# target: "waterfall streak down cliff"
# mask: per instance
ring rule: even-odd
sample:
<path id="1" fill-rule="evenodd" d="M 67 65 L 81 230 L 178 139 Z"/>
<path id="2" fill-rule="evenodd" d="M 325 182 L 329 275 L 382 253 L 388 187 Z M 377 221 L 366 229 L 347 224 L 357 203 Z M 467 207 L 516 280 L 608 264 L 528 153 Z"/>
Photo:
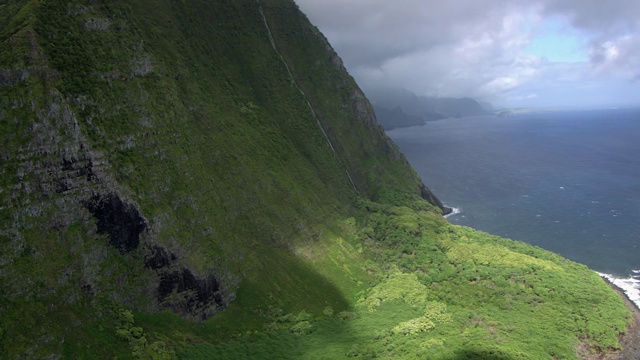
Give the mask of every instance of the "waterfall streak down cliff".
<path id="1" fill-rule="evenodd" d="M 266 18 L 264 14 L 262 6 L 259 0 L 256 0 L 260 14 L 268 34 L 269 40 L 274 51 L 278 55 L 286 69 L 290 77 L 292 82 L 296 88 L 302 95 L 313 117 L 316 121 L 318 126 L 323 134 L 329 146 L 334 153 L 337 154 L 329 138 L 316 113 L 311 104 L 307 99 L 306 95 L 300 87 L 297 82 L 289 66 L 286 61 L 282 55 L 278 50 L 276 45 Z M 360 193 L 355 184 L 349 172 L 345 167 L 346 174 L 351 184 L 356 191 L 356 192 Z"/>

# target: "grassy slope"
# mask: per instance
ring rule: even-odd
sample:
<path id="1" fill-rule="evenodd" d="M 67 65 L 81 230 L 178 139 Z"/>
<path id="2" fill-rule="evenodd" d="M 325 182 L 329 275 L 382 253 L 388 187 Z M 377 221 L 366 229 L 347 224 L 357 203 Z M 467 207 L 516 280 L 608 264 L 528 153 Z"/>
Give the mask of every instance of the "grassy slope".
<path id="1" fill-rule="evenodd" d="M 139 356 L 201 358 L 316 358 L 429 356 L 433 358 L 573 358 L 579 339 L 597 348 L 615 347 L 629 317 L 620 300 L 588 269 L 541 250 L 447 224 L 429 204 L 416 198 L 419 179 L 378 127 L 366 119 L 366 103 L 359 102 L 356 84 L 336 62 L 337 58 L 324 39 L 290 1 L 260 1 L 278 49 L 296 77 L 293 81 L 271 45 L 256 1 L 131 2 L 0 2 L 0 69 L 5 69 L 0 122 L 3 161 L 1 183 L 0 350 L 9 357 L 63 354 L 68 357 Z M 142 241 L 166 247 L 180 256 L 180 264 L 201 273 L 224 273 L 228 286 L 237 288 L 236 299 L 227 310 L 200 324 L 186 321 L 168 312 L 158 312 L 149 284 L 155 275 L 142 267 L 142 249 L 123 256 L 105 245 L 88 213 L 77 204 L 90 191 L 114 190 L 139 206 L 151 229 Z M 101 161 L 101 184 L 83 183 L 74 191 L 48 191 L 45 185 L 67 154 L 93 156 Z M 338 153 L 332 153 L 305 102 L 310 101 Z M 76 116 L 78 133 L 69 118 L 55 109 L 68 107 Z M 350 173 L 365 200 L 355 192 L 344 170 Z"/>

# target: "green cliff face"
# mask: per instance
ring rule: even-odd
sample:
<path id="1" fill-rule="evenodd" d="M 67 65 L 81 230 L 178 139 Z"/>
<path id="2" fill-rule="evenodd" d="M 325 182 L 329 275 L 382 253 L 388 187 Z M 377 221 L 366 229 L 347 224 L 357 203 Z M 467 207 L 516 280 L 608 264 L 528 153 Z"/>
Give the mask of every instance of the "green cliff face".
<path id="1" fill-rule="evenodd" d="M 448 224 L 440 215 L 442 204 L 431 194 L 375 120 L 372 108 L 323 36 L 289 0 L 145 1 L 0 1 L 0 132 L 0 352 L 8 358 L 264 358 L 427 357 L 438 358 L 574 357 L 580 341 L 585 349 L 613 349 L 630 318 L 620 299 L 592 271 L 544 251 Z"/>

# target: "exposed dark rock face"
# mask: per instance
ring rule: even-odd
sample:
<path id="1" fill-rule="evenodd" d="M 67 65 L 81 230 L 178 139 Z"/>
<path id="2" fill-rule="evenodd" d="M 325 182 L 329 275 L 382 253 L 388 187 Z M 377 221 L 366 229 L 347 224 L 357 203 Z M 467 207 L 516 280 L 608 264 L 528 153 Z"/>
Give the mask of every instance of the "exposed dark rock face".
<path id="1" fill-rule="evenodd" d="M 210 274 L 204 278 L 198 278 L 187 268 L 182 268 L 181 270 L 169 272 L 164 272 L 160 274 L 160 281 L 158 289 L 158 301 L 178 313 L 190 314 L 204 320 L 215 314 L 218 310 L 226 307 L 228 303 L 221 290 L 220 283 L 214 274 Z"/>
<path id="2" fill-rule="evenodd" d="M 434 205 L 438 207 L 442 210 L 442 214 L 445 215 L 452 213 L 452 209 L 444 206 L 440 200 L 423 184 L 421 184 L 420 187 L 420 191 L 421 197 L 429 202 Z"/>
<path id="3" fill-rule="evenodd" d="M 188 267 L 182 266 L 179 271 L 170 269 L 179 259 L 174 253 L 161 246 L 150 243 L 148 238 L 143 244 L 144 252 L 144 267 L 155 272 L 157 276 L 157 289 L 156 300 L 163 308 L 167 308 L 184 317 L 196 320 L 206 320 L 227 306 L 236 297 L 223 283 L 215 272 L 202 276 L 196 276 Z M 123 201 L 117 194 L 112 192 L 105 195 L 95 194 L 83 204 L 97 220 L 97 233 L 107 235 L 109 239 L 109 244 L 116 248 L 123 255 L 137 249 L 140 243 L 140 236 L 148 227 L 147 223 L 138 210 L 134 205 Z M 87 294 L 94 294 L 95 290 L 90 284 L 81 289 Z"/>
<path id="4" fill-rule="evenodd" d="M 229 303 L 236 296 L 225 291 L 225 287 L 214 272 L 203 277 L 199 277 L 193 274 L 189 268 L 183 267 L 179 270 L 172 271 L 168 269 L 179 259 L 173 252 L 166 250 L 163 246 L 153 245 L 148 247 L 149 252 L 144 258 L 145 265 L 148 269 L 155 270 L 159 280 L 157 290 L 157 301 L 163 307 L 168 308 L 174 312 L 197 320 L 204 320 L 212 316 L 219 311 L 227 307 Z"/>
<path id="5" fill-rule="evenodd" d="M 151 247 L 151 253 L 146 255 L 144 263 L 146 267 L 150 269 L 155 270 L 162 268 L 168 267 L 177 259 L 176 255 L 162 247 L 155 245 Z"/>
<path id="6" fill-rule="evenodd" d="M 93 171 L 93 164 L 90 158 L 77 159 L 74 157 L 69 158 L 63 157 L 63 158 L 60 164 L 63 176 L 60 176 L 55 182 L 55 192 L 63 194 L 71 190 L 82 188 L 87 185 L 82 181 L 86 178 L 86 182 L 92 182 L 97 180 L 97 177 Z"/>
<path id="7" fill-rule="evenodd" d="M 90 200 L 85 202 L 84 205 L 94 216 L 97 220 L 97 232 L 100 234 L 106 234 L 109 238 L 109 243 L 116 248 L 123 254 L 137 248 L 140 240 L 140 235 L 148 226 L 134 205 L 123 202 L 118 195 L 111 193 L 106 195 L 94 194 Z"/>

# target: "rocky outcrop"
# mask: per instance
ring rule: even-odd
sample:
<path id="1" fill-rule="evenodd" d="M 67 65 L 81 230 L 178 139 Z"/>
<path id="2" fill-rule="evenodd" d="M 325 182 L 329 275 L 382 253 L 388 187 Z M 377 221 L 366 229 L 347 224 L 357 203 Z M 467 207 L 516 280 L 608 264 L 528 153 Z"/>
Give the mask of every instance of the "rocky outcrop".
<path id="1" fill-rule="evenodd" d="M 14 68 L 0 68 L 0 87 L 6 96 L 0 97 L 0 117 L 10 130 L 5 133 L 0 153 L 2 159 L 0 191 L 0 238 L 3 242 L 0 254 L 0 265 L 21 261 L 36 264 L 51 262 L 51 258 L 66 256 L 63 267 L 28 282 L 22 281 L 13 268 L 0 268 L 0 278 L 14 279 L 5 283 L 2 289 L 13 296 L 26 296 L 36 300 L 57 291 L 65 292 L 66 304 L 105 295 L 143 310 L 169 309 L 187 318 L 201 320 L 211 316 L 228 305 L 235 297 L 234 288 L 228 280 L 232 275 L 219 276 L 214 268 L 194 270 L 188 260 L 179 258 L 180 248 L 170 251 L 159 245 L 156 230 L 135 199 L 136 195 L 111 164 L 113 153 L 94 145 L 95 139 L 88 135 L 92 122 L 106 111 L 100 100 L 86 95 L 71 95 L 53 85 L 61 78 L 60 72 L 52 67 L 43 53 L 38 34 L 28 27 L 8 40 L 15 48 L 23 47 L 28 50 Z M 129 60 L 112 73 L 96 73 L 92 75 L 101 81 L 125 81 L 154 72 L 153 60 L 139 45 Z M 85 18 L 82 23 L 84 31 L 108 33 L 115 30 L 111 18 Z M 108 140 L 120 144 L 118 151 L 126 151 L 138 145 L 132 135 Z M 49 277 L 56 278 L 55 285 L 43 292 L 36 284 L 47 283 Z M 116 265 L 113 258 L 126 257 L 125 266 Z M 85 8 L 74 16 L 91 10 Z"/>
<path id="2" fill-rule="evenodd" d="M 235 293 L 227 291 L 216 273 L 210 272 L 202 276 L 197 276 L 187 267 L 183 266 L 178 269 L 171 269 L 177 265 L 178 258 L 174 253 L 158 245 L 147 245 L 146 254 L 144 258 L 145 267 L 156 272 L 159 280 L 156 290 L 156 298 L 161 307 L 195 320 L 205 320 L 228 306 L 235 298 Z"/>
<path id="3" fill-rule="evenodd" d="M 112 22 L 110 19 L 106 18 L 86 18 L 88 19 L 84 19 L 84 23 L 83 24 L 86 30 L 93 31 L 107 31 L 112 24 Z"/>
<path id="4" fill-rule="evenodd" d="M 104 195 L 98 194 L 94 194 L 89 200 L 84 202 L 84 206 L 93 214 L 97 221 L 97 232 L 108 236 L 110 245 L 116 248 L 122 254 L 132 251 L 138 247 L 140 240 L 140 235 L 148 226 L 136 207 L 132 204 L 123 202 L 118 195 L 114 193 Z"/>
<path id="5" fill-rule="evenodd" d="M 422 198 L 428 201 L 442 210 L 442 215 L 446 215 L 450 214 L 453 210 L 451 208 L 445 207 L 441 201 L 423 184 L 421 184 L 419 188 L 420 188 L 420 193 Z"/>
<path id="6" fill-rule="evenodd" d="M 154 270 L 162 269 L 163 268 L 167 268 L 177 260 L 177 256 L 173 253 L 160 246 L 156 245 L 151 245 L 149 248 L 144 258 L 144 263 L 147 268 Z"/>
<path id="7" fill-rule="evenodd" d="M 214 274 L 210 274 L 204 277 L 196 277 L 187 267 L 182 269 L 171 271 L 165 271 L 159 274 L 160 280 L 158 288 L 158 301 L 164 306 L 179 314 L 191 316 L 198 320 L 204 320 L 212 316 L 220 310 L 225 308 L 228 304 L 236 296 L 226 297 L 224 291 L 222 291 L 219 279 Z"/>

